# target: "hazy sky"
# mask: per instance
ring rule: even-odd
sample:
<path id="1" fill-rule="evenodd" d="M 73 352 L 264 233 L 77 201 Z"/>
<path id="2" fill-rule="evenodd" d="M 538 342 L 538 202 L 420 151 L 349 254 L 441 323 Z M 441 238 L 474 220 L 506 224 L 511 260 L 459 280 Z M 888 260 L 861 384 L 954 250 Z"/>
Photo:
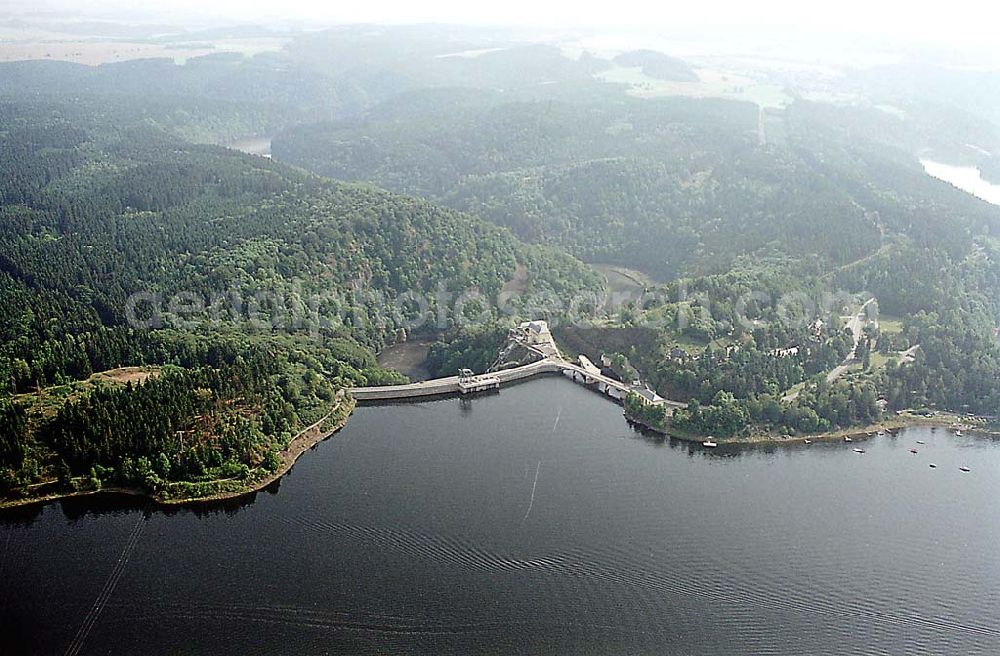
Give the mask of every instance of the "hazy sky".
<path id="1" fill-rule="evenodd" d="M 678 2 L 647 0 L 607 0 L 603 2 L 581 2 L 577 0 L 499 0 L 491 3 L 480 0 L 60 0 L 12 0 L 19 9 L 66 8 L 73 7 L 85 12 L 106 14 L 149 12 L 167 20 L 183 15 L 218 15 L 247 20 L 266 18 L 313 19 L 328 22 L 369 22 L 392 23 L 438 22 L 473 24 L 568 27 L 634 27 L 651 28 L 716 25 L 795 28 L 813 31 L 881 36 L 895 40 L 948 42 L 953 45 L 989 46 L 996 42 L 1000 24 L 1000 10 L 993 0 L 952 0 L 930 4 L 912 0 L 843 0 L 836 2 L 816 2 L 808 0 L 701 0 Z"/>

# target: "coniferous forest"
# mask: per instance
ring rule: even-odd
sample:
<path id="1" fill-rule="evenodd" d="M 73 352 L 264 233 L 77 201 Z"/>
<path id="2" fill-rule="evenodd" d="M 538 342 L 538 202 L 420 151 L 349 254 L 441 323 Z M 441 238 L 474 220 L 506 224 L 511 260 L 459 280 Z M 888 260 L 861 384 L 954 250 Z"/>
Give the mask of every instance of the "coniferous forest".
<path id="1" fill-rule="evenodd" d="M 865 76 L 851 81 L 902 113 L 871 102 L 840 104 L 791 95 L 779 107 L 730 97 L 642 96 L 602 75 L 626 67 L 654 80 L 694 85 L 700 74 L 685 61 L 648 50 L 572 57 L 549 45 L 514 44 L 474 57 L 453 57 L 450 29 L 344 29 L 299 34 L 278 52 L 211 54 L 181 63 L 155 58 L 90 66 L 53 61 L 0 63 L 0 496 L 14 498 L 118 485 L 169 497 L 206 496 L 273 471 L 290 440 L 323 417 L 346 411 L 340 391 L 352 386 L 400 383 L 406 377 L 377 365 L 376 353 L 419 332 L 433 342 L 425 364 L 434 376 L 490 366 L 513 320 L 547 318 L 567 356 L 610 357 L 615 375 L 641 378 L 663 396 L 685 404 L 669 420 L 682 431 L 736 439 L 753 435 L 808 434 L 871 424 L 899 411 L 1000 415 L 1000 211 L 924 173 L 919 158 L 929 153 L 976 160 L 987 178 L 995 173 L 1000 134 L 989 113 L 959 110 Z M 240 153 L 221 144 L 267 134 L 274 159 Z M 845 330 L 845 317 L 867 306 L 873 319 L 859 336 Z M 627 298 L 615 300 L 608 266 L 630 271 Z M 465 304 L 478 319 L 471 328 L 455 310 L 469 297 L 504 302 Z"/>
<path id="2" fill-rule="evenodd" d="M 137 487 L 169 496 L 168 483 L 244 479 L 276 467 L 275 455 L 297 432 L 337 407 L 335 391 L 349 385 L 400 382 L 401 375 L 378 367 L 373 353 L 396 338 L 409 306 L 392 301 L 404 293 L 444 291 L 453 294 L 472 288 L 494 296 L 519 269 L 533 291 L 600 290 L 600 278 L 573 258 L 550 249 L 524 246 L 506 231 L 458 212 L 368 187 L 331 182 L 272 161 L 214 146 L 196 145 L 140 121 L 125 126 L 57 102 L 1 102 L 0 161 L 3 167 L 0 215 L 0 383 L 3 389 L 0 482 L 5 495 L 30 494 L 40 485 L 88 489 L 108 485 Z M 145 372 L 137 382 L 115 372 L 136 367 Z M 195 494 L 214 493 L 215 487 L 203 484 Z M 436 316 L 441 307 L 424 308 Z"/>

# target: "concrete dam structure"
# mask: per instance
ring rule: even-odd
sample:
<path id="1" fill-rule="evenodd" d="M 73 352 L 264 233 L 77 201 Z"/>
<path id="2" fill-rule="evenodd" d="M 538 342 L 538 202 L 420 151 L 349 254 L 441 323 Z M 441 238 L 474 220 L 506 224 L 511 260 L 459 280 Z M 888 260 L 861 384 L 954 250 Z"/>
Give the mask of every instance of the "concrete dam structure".
<path id="1" fill-rule="evenodd" d="M 511 331 L 509 341 L 491 371 L 483 374 L 474 374 L 468 370 L 462 370 L 459 375 L 400 385 L 351 388 L 349 391 L 358 402 L 400 401 L 427 397 L 456 394 L 463 395 L 499 389 L 504 385 L 547 374 L 563 374 L 620 402 L 630 392 L 639 393 L 650 403 L 667 405 L 670 411 L 685 404 L 664 399 L 644 386 L 631 385 L 602 374 L 599 368 L 583 357 L 579 365 L 562 358 L 544 320 L 523 323 Z M 537 359 L 532 362 L 518 366 L 505 366 L 503 357 L 511 352 L 511 346 L 520 347 Z"/>

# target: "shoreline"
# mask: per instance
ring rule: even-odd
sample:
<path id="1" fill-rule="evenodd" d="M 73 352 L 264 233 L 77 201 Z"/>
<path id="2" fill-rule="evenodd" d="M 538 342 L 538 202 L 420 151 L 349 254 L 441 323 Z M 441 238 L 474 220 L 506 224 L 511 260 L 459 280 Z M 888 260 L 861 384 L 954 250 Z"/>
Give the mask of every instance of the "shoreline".
<path id="1" fill-rule="evenodd" d="M 858 440 L 877 436 L 878 430 L 890 433 L 917 427 L 939 428 L 948 431 L 956 429 L 969 433 L 984 436 L 1000 437 L 1000 431 L 968 421 L 972 418 L 955 415 L 940 415 L 936 417 L 926 417 L 908 414 L 887 418 L 879 423 L 815 433 L 792 435 L 783 435 L 772 433 L 762 433 L 725 439 L 714 438 L 719 446 L 737 445 L 744 446 L 786 444 L 800 444 L 806 441 L 839 441 L 847 437 Z M 662 428 L 649 425 L 645 422 L 625 415 L 626 422 L 669 438 L 691 443 L 700 444 L 709 437 L 674 429 L 670 427 Z"/>
<path id="2" fill-rule="evenodd" d="M 356 406 L 356 401 L 341 390 L 338 394 L 338 404 L 323 417 L 298 433 L 281 452 L 281 464 L 275 471 L 260 479 L 246 482 L 241 488 L 201 497 L 166 497 L 159 493 L 151 493 L 139 488 L 119 487 L 102 487 L 101 489 L 54 493 L 38 497 L 30 497 L 0 501 L 0 512 L 40 504 L 45 504 L 66 499 L 102 495 L 125 495 L 145 498 L 153 504 L 163 507 L 173 507 L 209 504 L 238 499 L 261 491 L 287 474 L 304 453 L 341 430 L 346 425 Z M 322 426 L 335 414 L 343 409 L 343 416 L 329 427 Z"/>
<path id="3" fill-rule="evenodd" d="M 206 496 L 186 497 L 170 497 L 160 493 L 151 493 L 139 488 L 117 487 L 103 487 L 98 490 L 82 490 L 0 501 L 0 512 L 67 499 L 99 495 L 124 495 L 144 498 L 161 508 L 204 505 L 234 500 L 260 492 L 287 474 L 303 454 L 341 430 L 346 425 L 358 403 L 346 390 L 339 390 L 337 405 L 322 418 L 299 432 L 281 452 L 281 464 L 274 472 L 233 489 Z M 978 435 L 1000 437 L 1000 430 L 981 424 L 977 418 L 948 414 L 929 417 L 920 415 L 905 414 L 888 417 L 881 422 L 861 427 L 854 427 L 818 433 L 791 435 L 761 433 L 727 439 L 715 439 L 719 446 L 747 446 L 789 444 L 800 444 L 806 441 L 838 441 L 848 437 L 859 440 L 876 436 L 877 431 L 892 433 L 915 427 L 932 427 L 950 431 L 956 429 Z M 623 412 L 623 417 L 629 425 L 668 438 L 699 445 L 708 437 L 675 429 L 652 426 Z M 324 428 L 324 423 L 341 410 L 342 414 L 332 425 Z M 192 482 L 178 481 L 172 485 L 190 484 Z M 217 479 L 227 481 L 236 479 Z"/>
<path id="4" fill-rule="evenodd" d="M 827 432 L 789 436 L 769 434 L 755 435 L 722 441 L 718 444 L 788 444 L 801 443 L 806 440 L 815 441 L 827 441 L 842 440 L 846 437 L 858 440 L 877 436 L 877 432 L 895 433 L 906 429 L 919 427 L 936 428 L 948 431 L 958 430 L 980 436 L 1000 436 L 1000 432 L 985 425 L 969 422 L 971 418 L 948 414 L 931 417 L 907 414 L 888 418 L 873 424 L 833 430 Z"/>
<path id="5" fill-rule="evenodd" d="M 273 472 L 261 479 L 251 482 L 244 489 L 222 492 L 212 495 L 200 497 L 165 498 L 159 495 L 149 495 L 153 501 L 164 506 L 173 506 L 205 504 L 236 499 L 262 490 L 288 473 L 297 461 L 304 453 L 341 430 L 346 425 L 357 403 L 353 398 L 340 391 L 338 404 L 327 415 L 298 433 L 289 443 L 288 447 L 281 451 L 281 465 Z M 333 414 L 346 406 L 346 410 L 341 418 L 332 425 L 324 430 L 323 425 Z"/>

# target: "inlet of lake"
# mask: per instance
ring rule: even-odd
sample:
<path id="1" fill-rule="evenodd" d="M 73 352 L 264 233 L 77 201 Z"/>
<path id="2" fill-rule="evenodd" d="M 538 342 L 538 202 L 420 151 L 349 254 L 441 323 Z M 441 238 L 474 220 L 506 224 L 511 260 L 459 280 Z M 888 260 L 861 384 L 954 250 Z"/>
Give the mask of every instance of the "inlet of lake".
<path id="1" fill-rule="evenodd" d="M 714 449 L 647 436 L 628 427 L 618 406 L 560 376 L 526 382 L 489 396 L 359 408 L 345 429 L 306 454 L 276 487 L 224 508 L 162 511 L 137 501 L 81 499 L 5 514 L 0 520 L 0 653 L 5 654 L 569 654 L 998 654 L 1000 646 L 1000 441 L 924 428 L 864 441 Z"/>
<path id="2" fill-rule="evenodd" d="M 980 170 L 974 166 L 958 166 L 941 163 L 926 159 L 920 159 L 926 173 L 938 179 L 949 183 L 956 187 L 985 201 L 994 205 L 1000 205 L 1000 185 L 993 184 L 983 179 Z"/>

